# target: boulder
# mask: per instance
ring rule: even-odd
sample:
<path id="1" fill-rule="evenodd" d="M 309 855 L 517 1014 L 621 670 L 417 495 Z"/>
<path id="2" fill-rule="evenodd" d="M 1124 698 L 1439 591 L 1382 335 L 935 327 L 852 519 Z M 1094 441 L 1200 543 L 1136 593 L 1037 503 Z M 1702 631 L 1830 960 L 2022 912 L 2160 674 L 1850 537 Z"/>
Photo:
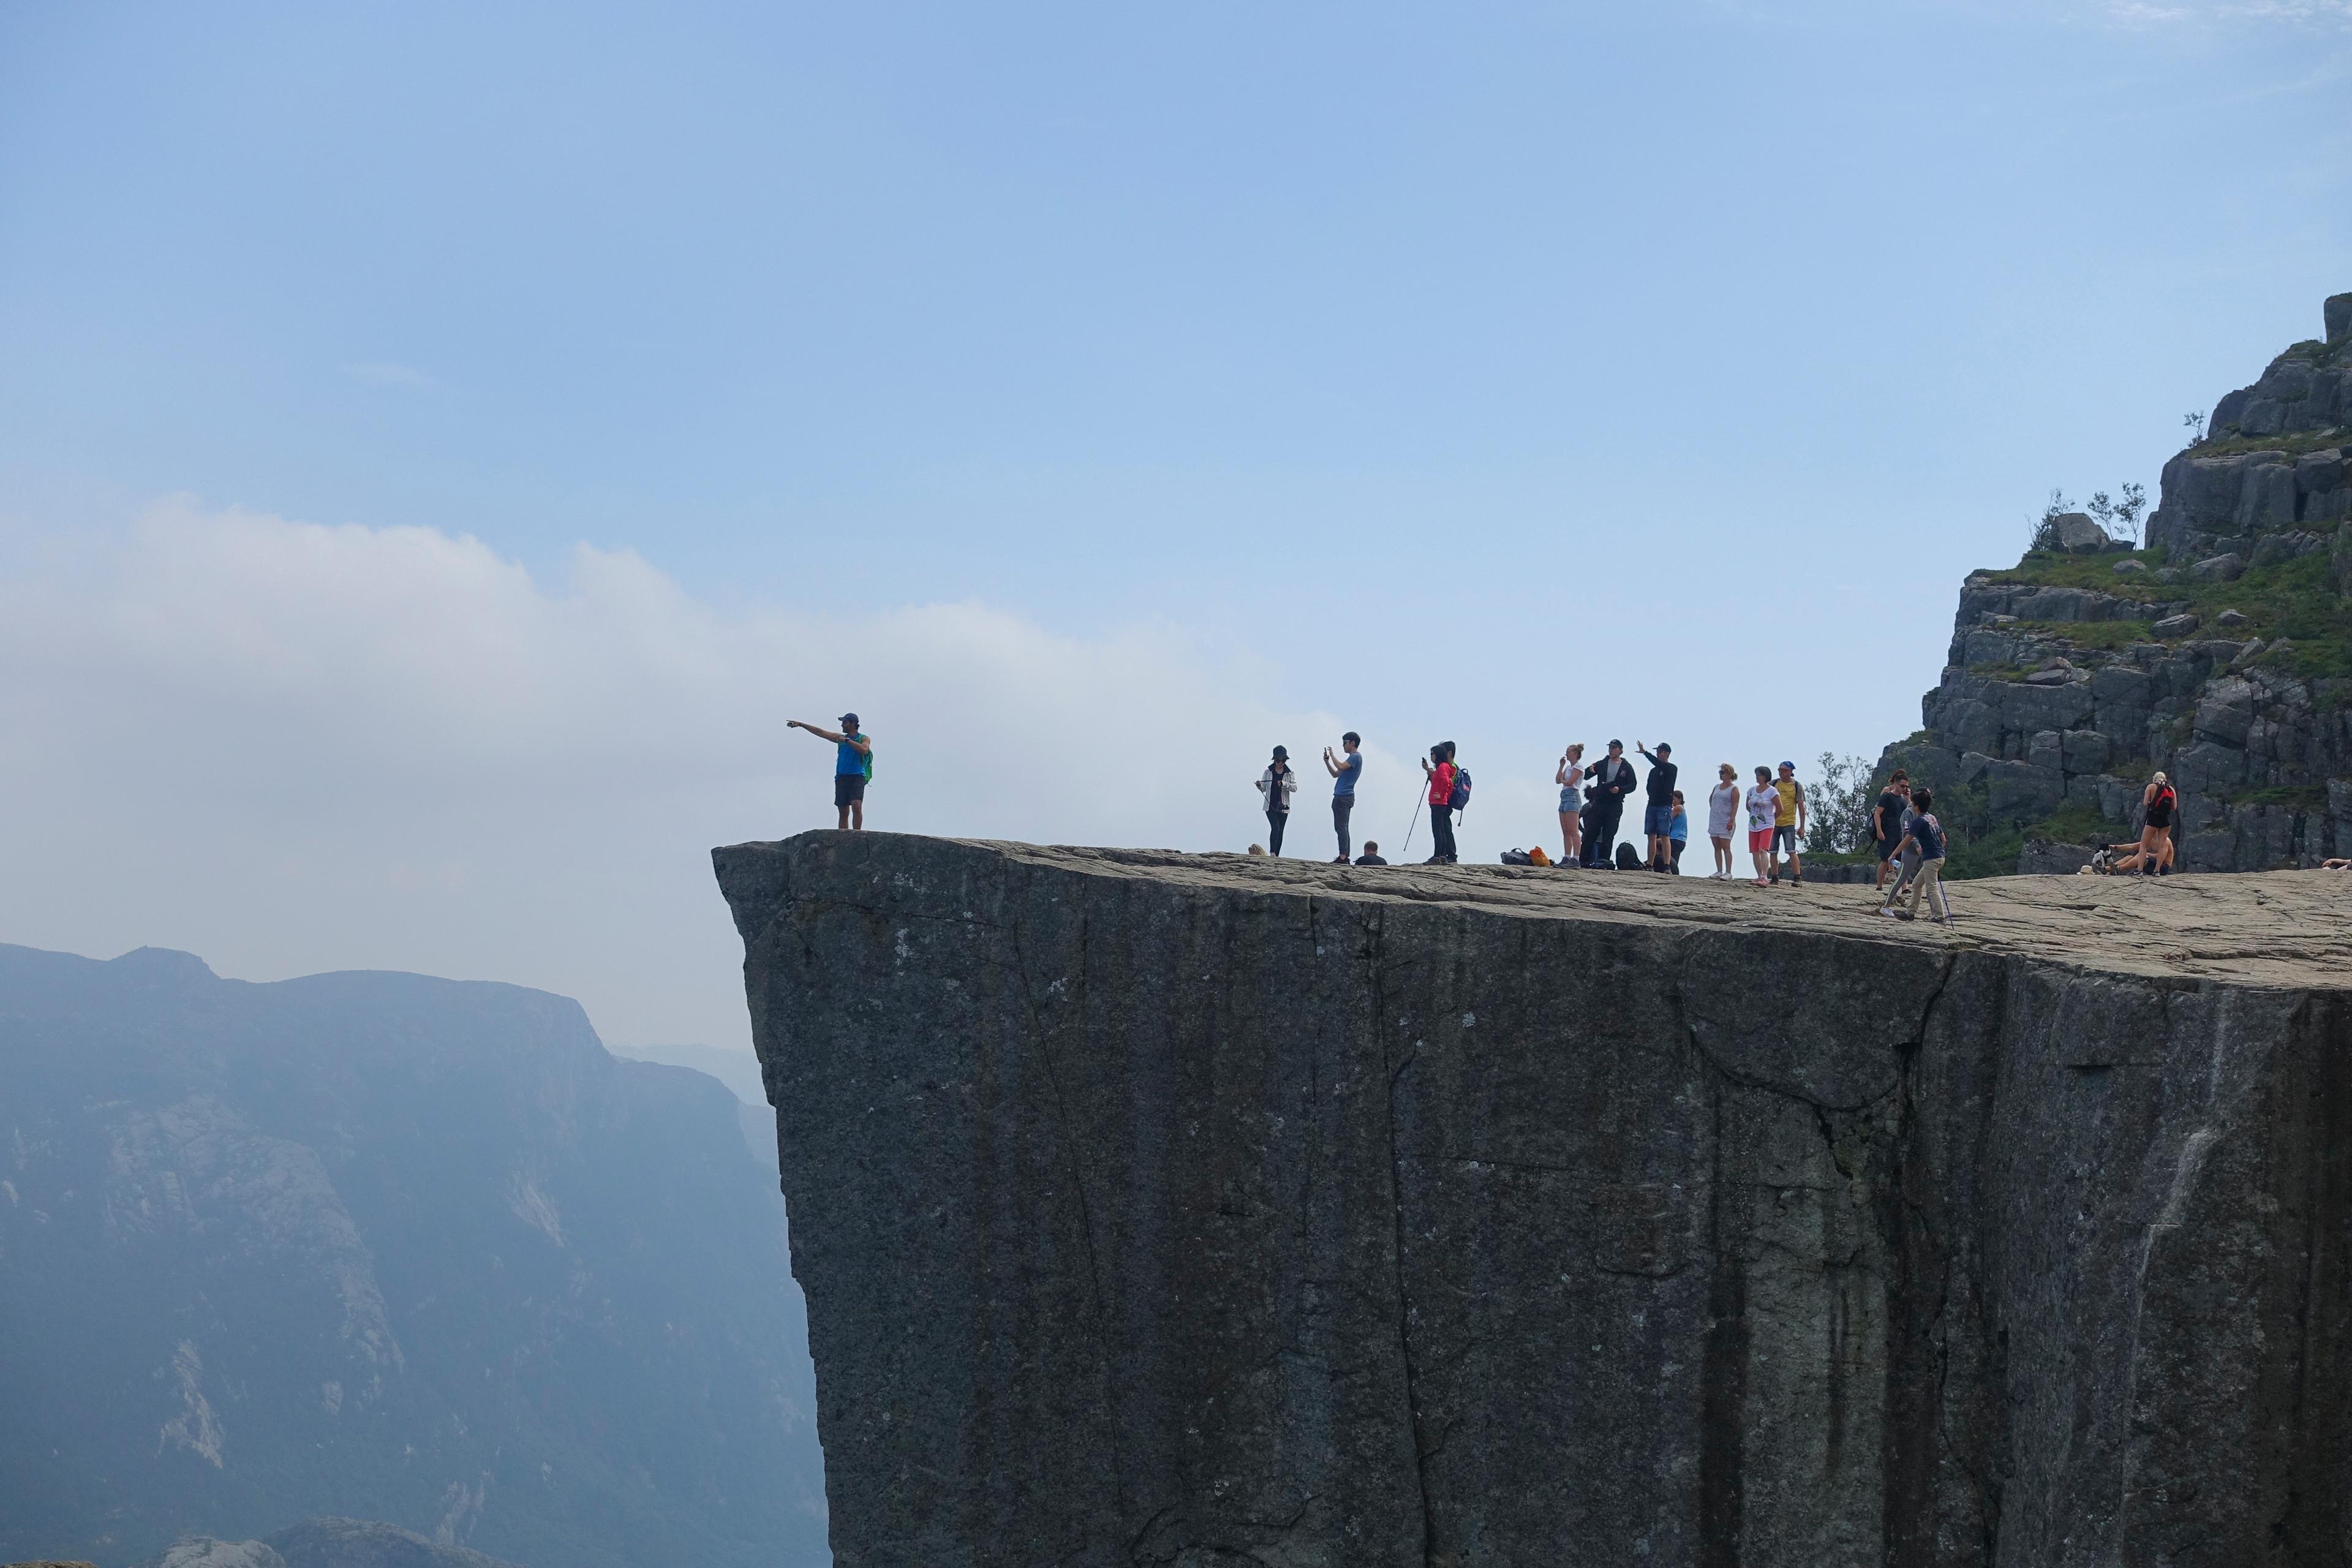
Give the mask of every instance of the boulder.
<path id="1" fill-rule="evenodd" d="M 2062 732 L 2053 729 L 2034 732 L 2028 740 L 2025 760 L 2030 765 L 2055 772 L 2063 772 L 2063 748 Z"/>
<path id="2" fill-rule="evenodd" d="M 2255 695 L 2252 687 L 2242 678 L 2228 677 L 2211 683 L 2199 700 L 2194 717 L 2195 731 L 2200 739 L 2219 740 L 2230 745 L 2242 746 L 2252 720 Z"/>
<path id="3" fill-rule="evenodd" d="M 2305 499 L 2315 494 L 2335 490 L 2346 483 L 2347 467 L 2344 449 L 2329 448 L 2305 454 L 2297 458 L 2294 470 L 2298 494 Z"/>
<path id="4" fill-rule="evenodd" d="M 2153 702 L 2153 689 L 2150 678 L 2146 672 L 2127 666 L 2113 665 L 2095 670 L 2091 686 L 2095 700 L 2103 711 L 2109 705 L 2145 710 Z"/>
<path id="5" fill-rule="evenodd" d="M 2019 875 L 2074 875 L 2089 864 L 2095 852 L 2095 847 L 2055 843 L 2028 839 L 2021 850 L 2017 868 Z"/>
<path id="6" fill-rule="evenodd" d="M 2352 292 L 2330 296 L 2324 303 L 2323 311 L 2326 342 L 2332 347 L 2352 342 Z"/>
<path id="7" fill-rule="evenodd" d="M 2111 570 L 2118 576 L 2145 576 L 2149 570 L 2146 562 L 2138 559 L 2125 559 L 2116 563 Z"/>
<path id="8" fill-rule="evenodd" d="M 2168 640 L 2189 637 L 2200 628 L 2200 618 L 2193 614 L 2182 613 L 2158 620 L 2152 626 L 2153 636 Z"/>
<path id="9" fill-rule="evenodd" d="M 2189 569 L 2192 579 L 2201 583 L 2231 582 L 2243 574 L 2246 563 L 2244 558 L 2234 551 L 2194 563 Z"/>
<path id="10" fill-rule="evenodd" d="M 2099 773 L 2105 771 L 2111 750 L 2108 737 L 2098 730 L 2077 730 L 2063 731 L 2063 769 L 2069 773 Z"/>
<path id="11" fill-rule="evenodd" d="M 2105 530 L 2092 516 L 2080 512 L 2070 512 L 2058 515 L 2051 527 L 2058 549 L 2072 553 L 2095 552 L 2110 548 L 2115 542 Z"/>
<path id="12" fill-rule="evenodd" d="M 2035 821 L 2054 814 L 2063 803 L 2063 778 L 2056 766 L 2037 764 L 2030 761 L 2004 761 L 1993 763 L 1986 771 L 1989 810 L 1997 822 Z"/>
<path id="13" fill-rule="evenodd" d="M 2226 608 L 2214 616 L 2214 625 L 2221 628 L 2233 630 L 2250 624 L 2250 617 L 2233 608 Z"/>
<path id="14" fill-rule="evenodd" d="M 2256 542 L 2248 557 L 2249 569 L 2261 568 L 2285 563 L 2325 549 L 2327 542 L 2326 536 L 2298 529 L 2282 532 L 2266 534 Z"/>
<path id="15" fill-rule="evenodd" d="M 2237 787 L 2245 781 L 2246 762 L 2243 751 L 2206 738 L 2175 754 L 2172 773 L 2177 789 L 2185 795 L 2205 796 Z"/>

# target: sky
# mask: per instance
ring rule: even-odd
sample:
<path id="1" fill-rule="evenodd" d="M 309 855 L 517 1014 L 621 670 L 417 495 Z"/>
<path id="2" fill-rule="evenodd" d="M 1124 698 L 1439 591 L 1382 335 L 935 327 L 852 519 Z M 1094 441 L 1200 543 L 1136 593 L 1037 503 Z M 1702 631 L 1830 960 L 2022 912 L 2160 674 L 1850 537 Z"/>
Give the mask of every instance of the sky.
<path id="1" fill-rule="evenodd" d="M 1357 830 L 1397 847 L 1413 816 L 1413 755 L 1450 738 L 1478 781 L 1464 858 L 1554 837 L 1552 769 L 1564 743 L 1671 740 L 1685 769 L 1864 753 L 1911 731 L 1942 664 L 1959 577 L 2014 560 L 2047 495 L 2155 483 L 2183 421 L 2320 327 L 2320 300 L 2352 281 L 2352 2 L 1350 5 L 130 5 L 19 0 L 0 8 L 0 941 L 108 955 L 144 943 L 185 948 L 242 978 L 373 967 L 519 982 L 578 996 L 610 1040 L 747 1043 L 736 939 L 709 875 L 709 847 L 829 824 L 831 750 L 783 727 L 856 709 L 877 747 L 870 822 L 909 832 L 1234 850 L 1265 836 L 1253 781 L 1276 742 L 1306 763 L 1352 727 L 1371 756 Z M 1290 851 L 1329 854 L 1320 788 L 1307 785 Z"/>

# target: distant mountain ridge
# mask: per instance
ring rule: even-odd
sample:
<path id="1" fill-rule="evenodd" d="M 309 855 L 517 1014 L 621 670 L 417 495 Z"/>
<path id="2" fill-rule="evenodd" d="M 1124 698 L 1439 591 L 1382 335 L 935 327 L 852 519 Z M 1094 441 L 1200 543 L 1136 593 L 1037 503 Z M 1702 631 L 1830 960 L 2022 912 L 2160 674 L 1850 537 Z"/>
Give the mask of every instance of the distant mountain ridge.
<path id="1" fill-rule="evenodd" d="M 356 972 L 260 985 L 221 979 L 188 953 L 143 949 L 110 962 L 0 945 L 0 1559 L 50 1555 L 120 1564 L 155 1555 L 189 1532 L 244 1542 L 313 1513 L 386 1520 L 432 1542 L 544 1568 L 696 1562 L 725 1568 L 829 1563 L 804 1327 L 774 1174 L 746 1157 L 733 1097 L 701 1073 L 614 1058 L 571 1000 L 509 985 Z"/>
<path id="2" fill-rule="evenodd" d="M 320 1517 L 305 1521 L 265 1540 L 226 1542 L 205 1537 L 184 1541 L 143 1564 L 140 1568 L 520 1568 L 517 1564 L 466 1548 L 443 1545 L 386 1523 Z"/>

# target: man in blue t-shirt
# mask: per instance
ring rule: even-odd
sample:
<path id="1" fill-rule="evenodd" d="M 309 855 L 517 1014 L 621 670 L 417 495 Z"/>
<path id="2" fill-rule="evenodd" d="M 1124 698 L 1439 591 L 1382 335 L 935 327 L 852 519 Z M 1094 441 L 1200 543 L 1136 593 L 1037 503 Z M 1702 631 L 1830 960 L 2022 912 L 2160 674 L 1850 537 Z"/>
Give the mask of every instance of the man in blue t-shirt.
<path id="1" fill-rule="evenodd" d="M 788 729 L 799 729 L 837 745 L 834 795 L 840 830 L 863 829 L 862 799 L 872 773 L 871 742 L 859 730 L 859 717 L 853 712 L 840 716 L 840 731 L 829 731 L 797 720 L 788 721 Z"/>
<path id="2" fill-rule="evenodd" d="M 1358 732 L 1349 731 L 1341 737 L 1342 754 L 1337 754 L 1327 745 L 1322 757 L 1335 783 L 1332 807 L 1339 852 L 1332 864 L 1349 865 L 1350 816 L 1363 763 Z"/>

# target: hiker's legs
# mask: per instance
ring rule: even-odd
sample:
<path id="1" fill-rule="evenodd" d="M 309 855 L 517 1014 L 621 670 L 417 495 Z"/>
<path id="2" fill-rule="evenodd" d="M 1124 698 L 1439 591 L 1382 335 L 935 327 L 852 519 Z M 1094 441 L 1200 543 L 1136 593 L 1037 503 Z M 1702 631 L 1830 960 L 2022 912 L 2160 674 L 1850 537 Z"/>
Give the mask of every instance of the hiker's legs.
<path id="1" fill-rule="evenodd" d="M 839 829 L 862 828 L 862 800 L 866 780 L 859 773 L 835 775 L 835 791 Z"/>
<path id="2" fill-rule="evenodd" d="M 863 806 L 862 796 L 851 803 L 849 810 L 850 818 L 849 826 L 854 830 L 863 830 Z"/>
<path id="3" fill-rule="evenodd" d="M 1906 840 L 1900 857 L 1899 873 L 1895 880 L 1882 895 L 1882 907 L 1892 908 L 1914 879 L 1920 863 L 1916 842 Z"/>
<path id="4" fill-rule="evenodd" d="M 1923 889 L 1931 915 L 1947 921 L 1951 918 L 1948 901 L 1941 882 L 1941 874 L 1945 861 L 1939 858 L 1923 862 L 1915 893 Z"/>
<path id="5" fill-rule="evenodd" d="M 851 807 L 845 804 L 837 808 L 837 828 L 845 832 L 851 828 Z"/>
<path id="6" fill-rule="evenodd" d="M 1605 868 L 1613 866 L 1614 841 L 1617 834 L 1622 808 L 1612 809 L 1604 806 L 1596 816 L 1591 843 L 1588 858 L 1591 864 Z"/>
<path id="7" fill-rule="evenodd" d="M 1279 811 L 1270 811 L 1266 814 L 1269 824 L 1269 854 L 1277 857 L 1281 856 L 1284 829 L 1286 822 L 1286 813 Z"/>
<path id="8" fill-rule="evenodd" d="M 1333 797 L 1332 809 L 1339 859 L 1345 860 L 1349 859 L 1351 851 L 1350 821 L 1353 795 Z"/>
<path id="9" fill-rule="evenodd" d="M 1456 850 L 1451 816 L 1451 807 L 1433 802 L 1430 806 L 1434 859 L 1450 860 L 1456 858 Z"/>
<path id="10" fill-rule="evenodd" d="M 1559 814 L 1563 848 L 1562 864 L 1573 863 L 1579 857 L 1579 836 L 1577 813 L 1562 809 Z"/>
<path id="11" fill-rule="evenodd" d="M 1685 842 L 1668 839 L 1668 870 L 1675 875 L 1679 875 L 1679 864 L 1681 856 L 1685 847 Z"/>

